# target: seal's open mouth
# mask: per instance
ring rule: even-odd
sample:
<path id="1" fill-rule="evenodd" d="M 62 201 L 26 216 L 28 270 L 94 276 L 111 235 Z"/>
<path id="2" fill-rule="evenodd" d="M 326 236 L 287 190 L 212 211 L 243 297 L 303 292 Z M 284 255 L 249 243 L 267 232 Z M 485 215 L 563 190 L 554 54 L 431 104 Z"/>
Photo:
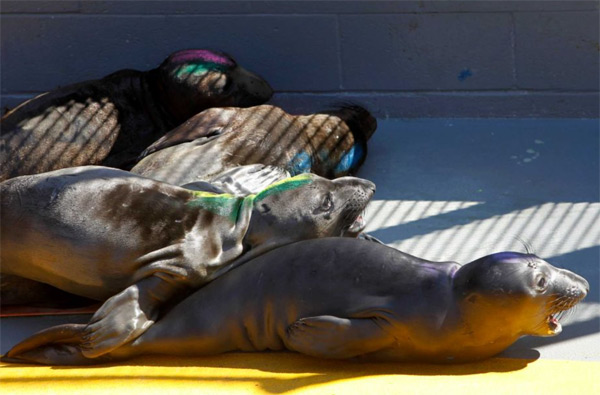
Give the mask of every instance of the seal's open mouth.
<path id="1" fill-rule="evenodd" d="M 547 318 L 548 327 L 549 331 L 549 334 L 555 335 L 561 333 L 562 331 L 562 326 L 559 321 L 559 320 L 562 316 L 564 312 L 560 312 L 556 315 L 549 315 Z"/>
<path id="2" fill-rule="evenodd" d="M 559 321 L 567 314 L 567 312 L 571 311 L 574 306 L 577 302 L 570 302 L 569 307 L 563 310 L 555 311 L 551 313 L 547 316 L 546 321 L 548 329 L 548 335 L 556 335 L 562 332 L 562 326 Z"/>
<path id="3" fill-rule="evenodd" d="M 342 235 L 346 237 L 357 237 L 362 232 L 366 225 L 364 216 L 365 216 L 364 209 L 354 220 L 349 226 L 342 231 Z"/>
<path id="4" fill-rule="evenodd" d="M 585 290 L 576 297 L 566 297 L 558 298 L 552 302 L 552 306 L 546 318 L 547 330 L 547 335 L 551 336 L 556 335 L 562 332 L 562 326 L 559 321 L 566 315 L 573 311 L 573 308 L 587 295 L 587 290 Z"/>
<path id="5" fill-rule="evenodd" d="M 358 215 L 354 222 L 349 226 L 345 233 L 355 234 L 358 235 L 365 228 L 366 224 L 364 218 L 364 210 L 362 213 Z"/>

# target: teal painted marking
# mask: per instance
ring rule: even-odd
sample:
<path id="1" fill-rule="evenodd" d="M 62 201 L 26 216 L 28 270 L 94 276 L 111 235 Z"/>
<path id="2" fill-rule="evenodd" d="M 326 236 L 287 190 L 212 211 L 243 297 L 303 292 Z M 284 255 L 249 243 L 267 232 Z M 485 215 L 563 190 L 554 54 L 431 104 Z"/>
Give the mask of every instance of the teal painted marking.
<path id="1" fill-rule="evenodd" d="M 223 72 L 227 70 L 226 66 L 220 64 L 209 62 L 204 62 L 200 63 L 188 64 L 178 67 L 176 72 L 176 76 L 180 77 L 184 75 L 200 75 L 205 73 L 208 71 L 216 71 Z"/>

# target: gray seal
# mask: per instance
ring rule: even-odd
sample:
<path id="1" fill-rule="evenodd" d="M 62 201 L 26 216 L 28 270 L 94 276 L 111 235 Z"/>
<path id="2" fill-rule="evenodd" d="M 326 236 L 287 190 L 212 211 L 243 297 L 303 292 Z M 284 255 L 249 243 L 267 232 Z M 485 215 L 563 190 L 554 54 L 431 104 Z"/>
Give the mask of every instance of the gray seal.
<path id="1" fill-rule="evenodd" d="M 134 341 L 96 359 L 85 358 L 80 350 L 88 338 L 81 336 L 84 326 L 69 324 L 47 329 L 22 342 L 6 354 L 7 361 L 65 365 L 91 364 L 124 359 L 143 354 L 164 354 L 194 356 L 236 351 L 290 350 L 322 358 L 351 358 L 442 363 L 466 362 L 490 357 L 502 351 L 523 335 L 552 336 L 561 332 L 560 315 L 586 296 L 590 286 L 586 280 L 572 272 L 554 267 L 535 255 L 507 252 L 492 254 L 461 266 L 454 262 L 430 262 L 371 241 L 343 238 L 327 238 L 299 242 L 276 249 L 226 274 L 193 294 L 173 308 L 148 331 Z"/>
<path id="2" fill-rule="evenodd" d="M 138 176 L 122 170 L 92 166 L 85 166 L 7 180 L 0 185 L 2 217 L 1 226 L 1 272 L 48 284 L 67 292 L 98 300 L 108 299 L 95 314 L 85 329 L 89 340 L 84 354 L 90 357 L 101 355 L 133 339 L 150 327 L 167 306 L 191 291 L 250 259 L 278 246 L 304 239 L 349 234 L 374 193 L 375 185 L 369 181 L 351 177 L 330 180 L 311 174 L 304 174 L 275 183 L 259 193 L 242 197 L 189 190 Z"/>
<path id="3" fill-rule="evenodd" d="M 334 178 L 355 174 L 363 163 L 367 155 L 367 143 L 377 128 L 377 121 L 364 107 L 349 105 L 335 109 L 307 115 L 292 115 L 277 107 L 269 105 L 263 105 L 247 108 L 214 108 L 203 111 L 168 133 L 145 150 L 140 161 L 132 168 L 131 172 L 177 185 L 201 181 L 209 181 L 215 176 L 236 166 L 258 164 L 277 166 L 294 175 L 309 172 L 328 178 Z"/>
<path id="4" fill-rule="evenodd" d="M 149 71 L 125 70 L 118 71 L 98 80 L 87 81 L 63 87 L 38 96 L 22 104 L 5 115 L 1 120 L 0 155 L 0 180 L 28 174 L 35 174 L 62 168 L 84 165 L 102 165 L 127 169 L 135 164 L 135 160 L 145 148 L 167 132 L 201 111 L 211 107 L 234 106 L 251 106 L 266 102 L 272 96 L 272 89 L 265 80 L 239 66 L 231 56 L 217 51 L 201 50 L 186 50 L 173 53 L 157 68 Z"/>
<path id="5" fill-rule="evenodd" d="M 70 309 L 85 306 L 97 305 L 97 301 L 75 295 L 43 283 L 17 276 L 4 273 L 0 275 L 0 305 L 5 306 L 14 305 L 36 307 Z M 259 192 L 274 183 L 290 177 L 288 171 L 275 167 L 256 164 L 232 168 L 214 177 L 208 182 L 197 182 L 184 185 L 181 187 L 199 191 L 211 192 L 217 194 L 229 194 L 244 197 L 250 194 Z M 360 216 L 354 227 L 357 231 L 362 230 L 363 220 Z M 351 237 L 355 236 L 350 228 L 345 236 Z"/>

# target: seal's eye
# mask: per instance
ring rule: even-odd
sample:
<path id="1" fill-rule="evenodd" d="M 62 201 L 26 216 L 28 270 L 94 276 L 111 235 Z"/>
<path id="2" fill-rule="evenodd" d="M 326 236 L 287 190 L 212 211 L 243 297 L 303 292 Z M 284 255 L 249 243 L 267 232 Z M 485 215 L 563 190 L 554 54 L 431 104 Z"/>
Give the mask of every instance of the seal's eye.
<path id="1" fill-rule="evenodd" d="M 330 194 L 327 194 L 324 199 L 321 205 L 321 210 L 324 211 L 329 211 L 333 206 L 333 202 L 332 198 Z"/>
<path id="2" fill-rule="evenodd" d="M 537 278 L 536 283 L 536 287 L 538 291 L 543 291 L 546 289 L 547 283 L 547 279 L 543 276 L 541 276 Z"/>

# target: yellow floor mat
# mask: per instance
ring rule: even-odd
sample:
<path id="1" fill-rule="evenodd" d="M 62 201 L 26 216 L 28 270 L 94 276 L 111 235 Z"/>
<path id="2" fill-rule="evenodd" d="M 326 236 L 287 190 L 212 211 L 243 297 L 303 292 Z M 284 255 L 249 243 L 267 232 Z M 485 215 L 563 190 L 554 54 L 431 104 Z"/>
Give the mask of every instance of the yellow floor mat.
<path id="1" fill-rule="evenodd" d="M 430 394 L 501 393 L 524 394 L 600 394 L 600 362 L 534 360 L 496 358 L 477 363 L 445 366 L 416 364 L 368 363 L 322 360 L 292 353 L 233 354 L 199 358 L 147 357 L 134 359 L 125 363 L 82 368 L 0 364 L 0 394 L 131 394 L 140 395 L 161 394 L 225 394 L 240 393 L 285 394 L 299 393 L 308 394 Z"/>

